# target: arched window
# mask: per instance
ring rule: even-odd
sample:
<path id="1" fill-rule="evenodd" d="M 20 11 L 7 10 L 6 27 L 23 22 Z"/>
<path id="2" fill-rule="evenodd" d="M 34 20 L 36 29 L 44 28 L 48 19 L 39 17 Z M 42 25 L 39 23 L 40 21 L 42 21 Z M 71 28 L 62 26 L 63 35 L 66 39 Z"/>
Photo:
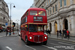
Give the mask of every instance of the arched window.
<path id="1" fill-rule="evenodd" d="M 53 7 L 53 14 L 54 12 L 54 5 Z"/>
<path id="2" fill-rule="evenodd" d="M 66 6 L 66 0 L 64 0 L 64 6 Z"/>
<path id="3" fill-rule="evenodd" d="M 62 0 L 60 0 L 60 7 L 62 7 Z"/>
<path id="4" fill-rule="evenodd" d="M 51 13 L 51 7 L 50 9 L 50 15 Z"/>
<path id="5" fill-rule="evenodd" d="M 57 11 L 57 5 L 55 5 L 55 11 Z"/>

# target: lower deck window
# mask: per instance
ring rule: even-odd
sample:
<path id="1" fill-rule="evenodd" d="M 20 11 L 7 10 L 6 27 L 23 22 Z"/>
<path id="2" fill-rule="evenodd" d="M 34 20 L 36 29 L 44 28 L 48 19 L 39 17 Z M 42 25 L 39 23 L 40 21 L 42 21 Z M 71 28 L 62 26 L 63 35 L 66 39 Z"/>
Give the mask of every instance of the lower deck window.
<path id="1" fill-rule="evenodd" d="M 30 26 L 29 24 L 29 32 L 39 32 L 43 31 L 43 25 L 35 25 L 31 24 Z"/>

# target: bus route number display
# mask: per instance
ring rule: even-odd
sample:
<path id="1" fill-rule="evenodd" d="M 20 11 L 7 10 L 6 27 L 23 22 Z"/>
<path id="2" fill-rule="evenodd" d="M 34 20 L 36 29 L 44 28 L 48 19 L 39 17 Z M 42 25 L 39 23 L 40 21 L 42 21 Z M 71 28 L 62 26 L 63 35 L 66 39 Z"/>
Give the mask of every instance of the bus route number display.
<path id="1" fill-rule="evenodd" d="M 42 17 L 34 17 L 34 21 L 42 21 Z"/>

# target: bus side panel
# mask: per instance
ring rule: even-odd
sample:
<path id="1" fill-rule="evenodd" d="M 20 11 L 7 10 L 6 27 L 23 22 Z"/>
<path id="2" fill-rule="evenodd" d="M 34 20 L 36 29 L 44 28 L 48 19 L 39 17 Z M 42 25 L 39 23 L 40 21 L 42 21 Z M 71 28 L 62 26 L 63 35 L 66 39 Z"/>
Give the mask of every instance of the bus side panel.
<path id="1" fill-rule="evenodd" d="M 47 17 L 45 17 L 47 16 L 43 17 L 43 22 L 46 23 L 47 23 Z"/>
<path id="2" fill-rule="evenodd" d="M 26 31 L 25 34 L 24 38 L 27 36 L 28 39 L 28 33 L 30 32 Z"/>
<path id="3" fill-rule="evenodd" d="M 33 23 L 33 16 L 31 16 L 29 15 L 27 19 L 29 20 L 26 22 L 30 23 Z"/>
<path id="4" fill-rule="evenodd" d="M 22 37 L 22 29 L 21 32 L 19 33 L 21 33 L 20 37 Z"/>

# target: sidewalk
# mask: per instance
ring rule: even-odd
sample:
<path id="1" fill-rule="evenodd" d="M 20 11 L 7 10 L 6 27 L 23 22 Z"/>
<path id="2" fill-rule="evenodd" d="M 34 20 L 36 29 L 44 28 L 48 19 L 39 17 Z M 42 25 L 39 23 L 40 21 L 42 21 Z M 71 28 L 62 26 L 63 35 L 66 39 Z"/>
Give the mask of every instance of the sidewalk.
<path id="1" fill-rule="evenodd" d="M 12 31 L 11 33 L 11 36 L 18 36 L 18 32 L 16 31 L 14 31 L 14 35 Z M 6 36 L 9 36 L 9 32 L 8 35 Z"/>
<path id="2" fill-rule="evenodd" d="M 63 36 L 63 38 L 59 36 L 57 38 L 57 35 L 52 35 L 48 34 L 48 37 L 51 38 L 55 39 L 64 40 L 68 41 L 75 42 L 75 37 L 71 37 L 68 39 L 69 38 L 64 38 Z"/>
<path id="3" fill-rule="evenodd" d="M 11 36 L 18 36 L 18 32 L 16 31 L 14 31 L 15 34 L 12 33 L 14 32 L 11 32 Z M 6 33 L 7 32 L 1 32 L 0 35 L 1 37 L 6 36 Z M 7 36 L 9 36 L 9 32 L 8 35 Z"/>

